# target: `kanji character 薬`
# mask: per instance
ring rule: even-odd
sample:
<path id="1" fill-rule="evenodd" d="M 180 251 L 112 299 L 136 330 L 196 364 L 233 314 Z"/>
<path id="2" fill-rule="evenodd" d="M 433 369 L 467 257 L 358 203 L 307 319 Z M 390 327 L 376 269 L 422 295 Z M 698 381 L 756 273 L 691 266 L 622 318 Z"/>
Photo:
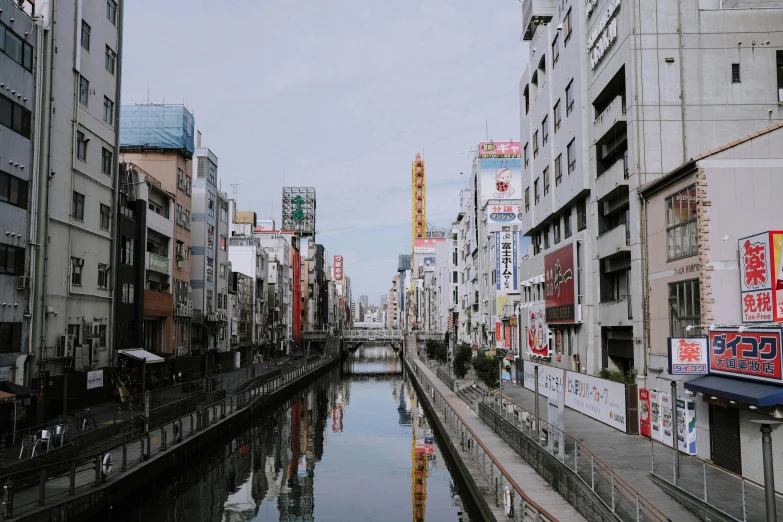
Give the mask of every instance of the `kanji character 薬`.
<path id="1" fill-rule="evenodd" d="M 746 286 L 752 288 L 759 288 L 766 284 L 767 280 L 767 269 L 766 246 L 762 243 L 757 243 L 751 244 L 748 239 L 743 246 L 743 251 L 744 281 Z"/>
<path id="2" fill-rule="evenodd" d="M 696 363 L 701 361 L 701 347 L 699 342 L 690 342 L 684 339 L 680 339 L 678 347 L 678 361 L 682 363 Z"/>

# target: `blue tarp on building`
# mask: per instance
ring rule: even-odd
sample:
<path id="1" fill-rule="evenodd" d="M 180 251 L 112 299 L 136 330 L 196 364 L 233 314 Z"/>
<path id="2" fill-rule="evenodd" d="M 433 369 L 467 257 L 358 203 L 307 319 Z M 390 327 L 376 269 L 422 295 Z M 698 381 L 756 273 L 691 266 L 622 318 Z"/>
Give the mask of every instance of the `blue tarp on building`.
<path id="1" fill-rule="evenodd" d="M 192 154 L 194 150 L 194 117 L 183 105 L 130 105 L 121 107 L 120 122 L 120 147 L 144 147 L 162 149 L 185 150 Z"/>

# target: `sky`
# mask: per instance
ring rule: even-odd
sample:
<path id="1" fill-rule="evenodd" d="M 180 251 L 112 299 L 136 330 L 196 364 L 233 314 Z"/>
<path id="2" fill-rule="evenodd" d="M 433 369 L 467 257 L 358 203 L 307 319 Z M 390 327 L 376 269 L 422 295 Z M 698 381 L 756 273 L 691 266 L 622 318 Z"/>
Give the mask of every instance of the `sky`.
<path id="1" fill-rule="evenodd" d="M 192 112 L 203 142 L 219 159 L 218 176 L 224 192 L 237 199 L 237 207 L 280 222 L 282 186 L 313 186 L 317 197 L 317 239 L 331 255 L 343 254 L 345 274 L 351 278 L 353 296 L 367 294 L 374 305 L 390 288 L 400 254 L 411 252 L 411 163 L 419 151 L 427 164 L 427 220 L 438 228 L 448 228 L 459 212 L 459 193 L 470 177 L 470 151 L 488 136 L 497 141 L 520 140 L 519 81 L 527 61 L 527 44 L 521 41 L 521 3 L 517 0 L 400 0 L 393 2 L 374 0 L 234 0 L 227 2 L 196 0 L 135 0 L 125 3 L 121 104 L 152 103 L 185 103 Z"/>

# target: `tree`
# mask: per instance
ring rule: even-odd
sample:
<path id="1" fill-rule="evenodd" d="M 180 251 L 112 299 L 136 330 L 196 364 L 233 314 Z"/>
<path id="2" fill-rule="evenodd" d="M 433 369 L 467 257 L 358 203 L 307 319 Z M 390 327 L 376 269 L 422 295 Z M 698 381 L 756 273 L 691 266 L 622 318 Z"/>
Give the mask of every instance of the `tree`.
<path id="1" fill-rule="evenodd" d="M 453 370 L 458 379 L 464 378 L 470 368 L 470 364 L 473 356 L 473 351 L 470 345 L 466 343 L 462 343 L 457 346 L 453 361 Z"/>
<path id="2" fill-rule="evenodd" d="M 477 355 L 472 362 L 475 373 L 480 380 L 489 387 L 493 389 L 498 387 L 500 374 L 499 373 L 499 363 L 497 357 L 486 355 L 484 351 L 479 351 Z"/>
<path id="3" fill-rule="evenodd" d="M 427 357 L 429 359 L 437 361 L 441 363 L 446 363 L 448 355 L 448 350 L 446 346 L 443 342 L 435 340 L 427 340 L 425 343 Z"/>

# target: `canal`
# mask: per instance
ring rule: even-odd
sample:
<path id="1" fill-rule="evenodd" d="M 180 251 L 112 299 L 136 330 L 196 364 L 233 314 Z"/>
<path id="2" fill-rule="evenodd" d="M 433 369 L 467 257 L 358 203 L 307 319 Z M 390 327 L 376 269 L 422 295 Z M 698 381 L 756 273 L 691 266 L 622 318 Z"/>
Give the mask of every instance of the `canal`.
<path id="1" fill-rule="evenodd" d="M 352 353 L 339 370 L 334 369 L 269 413 L 257 424 L 202 459 L 196 469 L 183 470 L 157 495 L 123 505 L 111 506 L 101 519 L 126 522 L 201 521 L 406 521 L 460 521 L 479 520 L 469 495 L 462 497 L 459 492 L 467 490 L 460 476 L 451 475 L 452 463 L 441 451 L 441 442 L 430 428 L 430 423 L 403 371 L 403 363 L 389 346 L 364 346 Z"/>

